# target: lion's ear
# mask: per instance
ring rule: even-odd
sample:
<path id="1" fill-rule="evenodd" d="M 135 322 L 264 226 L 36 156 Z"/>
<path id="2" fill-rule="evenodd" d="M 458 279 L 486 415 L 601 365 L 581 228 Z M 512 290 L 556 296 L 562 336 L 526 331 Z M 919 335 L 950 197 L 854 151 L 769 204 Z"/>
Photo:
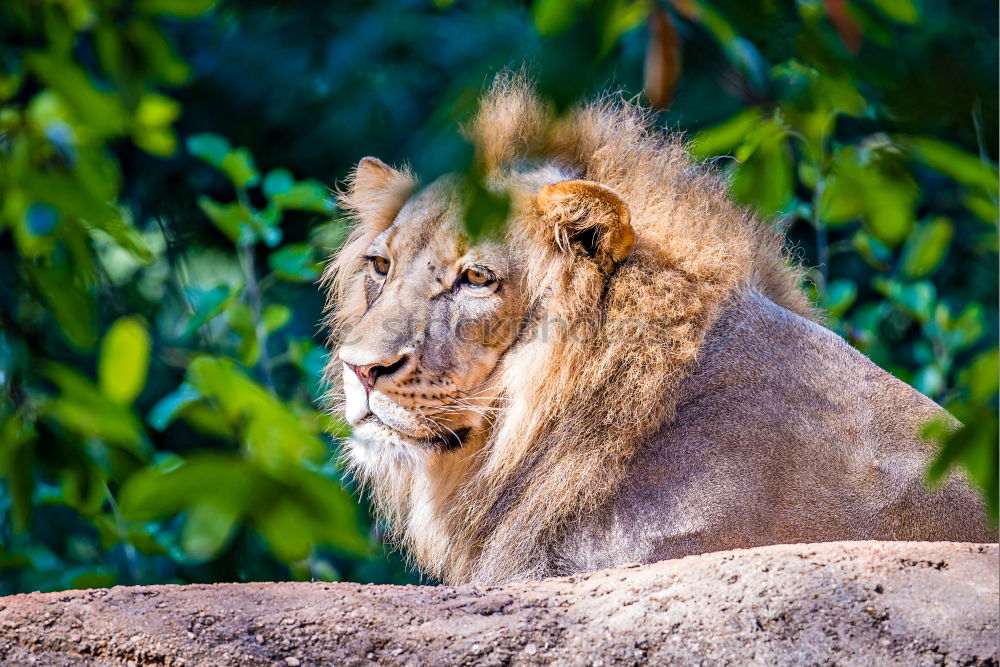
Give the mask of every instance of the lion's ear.
<path id="1" fill-rule="evenodd" d="M 609 270 L 629 256 L 635 246 L 636 238 L 630 222 L 630 215 L 628 207 L 618 194 L 610 188 L 592 181 L 582 180 L 566 180 L 543 188 L 537 193 L 536 203 L 544 219 L 552 225 L 556 244 L 562 249 L 581 251 L 594 258 L 602 267 Z"/>
<path id="2" fill-rule="evenodd" d="M 396 170 L 375 157 L 363 157 L 348 178 L 348 190 L 340 199 L 340 206 L 354 212 L 360 220 L 384 229 L 390 225 L 416 186 L 416 180 L 408 169 Z"/>

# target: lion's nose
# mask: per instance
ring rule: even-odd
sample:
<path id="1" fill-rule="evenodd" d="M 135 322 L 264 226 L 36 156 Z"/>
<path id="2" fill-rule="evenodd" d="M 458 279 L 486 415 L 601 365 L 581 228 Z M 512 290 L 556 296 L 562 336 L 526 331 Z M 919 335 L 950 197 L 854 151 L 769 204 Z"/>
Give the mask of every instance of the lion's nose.
<path id="1" fill-rule="evenodd" d="M 401 354 L 394 358 L 384 360 L 376 364 L 362 365 L 356 365 L 344 362 L 357 376 L 365 389 L 366 393 L 370 393 L 377 381 L 380 377 L 389 376 L 401 369 L 408 362 L 409 355 Z"/>

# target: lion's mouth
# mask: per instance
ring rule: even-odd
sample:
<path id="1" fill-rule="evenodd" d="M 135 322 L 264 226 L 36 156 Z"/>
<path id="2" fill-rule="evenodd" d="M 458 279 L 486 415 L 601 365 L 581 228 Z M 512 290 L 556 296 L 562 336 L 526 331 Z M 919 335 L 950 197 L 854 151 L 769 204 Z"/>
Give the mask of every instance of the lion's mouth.
<path id="1" fill-rule="evenodd" d="M 471 427 L 464 427 L 456 429 L 448 429 L 444 432 L 427 437 L 418 437 L 395 428 L 385 422 L 374 414 L 370 414 L 361 422 L 376 425 L 390 431 L 405 440 L 421 446 L 442 451 L 450 451 L 461 447 L 471 431 Z"/>

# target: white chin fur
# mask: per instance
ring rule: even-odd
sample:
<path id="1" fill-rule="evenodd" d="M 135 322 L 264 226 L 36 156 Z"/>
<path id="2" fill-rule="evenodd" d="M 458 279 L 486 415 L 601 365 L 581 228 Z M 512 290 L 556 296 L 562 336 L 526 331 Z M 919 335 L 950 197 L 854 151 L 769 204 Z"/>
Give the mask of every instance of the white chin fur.
<path id="1" fill-rule="evenodd" d="M 365 475 L 383 475 L 389 473 L 398 467 L 412 468 L 421 464 L 426 459 L 426 453 L 420 448 L 405 440 L 397 433 L 377 423 L 366 422 L 354 428 L 351 436 L 348 441 L 349 445 L 348 450 L 354 465 Z"/>

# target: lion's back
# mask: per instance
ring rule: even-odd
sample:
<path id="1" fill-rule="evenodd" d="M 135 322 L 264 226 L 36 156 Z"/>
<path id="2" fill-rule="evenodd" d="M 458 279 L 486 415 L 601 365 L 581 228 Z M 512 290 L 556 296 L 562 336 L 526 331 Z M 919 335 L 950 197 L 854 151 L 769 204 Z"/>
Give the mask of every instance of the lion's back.
<path id="1" fill-rule="evenodd" d="M 918 435 L 923 423 L 945 413 L 934 402 L 872 363 L 833 332 L 781 307 L 754 291 L 736 293 L 707 337 L 695 368 L 683 384 L 676 418 L 657 433 L 635 460 L 631 477 L 601 517 L 567 537 L 565 569 L 578 569 L 572 562 L 583 558 L 587 569 L 636 560 L 651 560 L 764 544 L 870 539 L 986 541 L 992 539 L 981 501 L 958 474 L 939 490 L 927 491 L 922 474 L 935 449 Z"/>

